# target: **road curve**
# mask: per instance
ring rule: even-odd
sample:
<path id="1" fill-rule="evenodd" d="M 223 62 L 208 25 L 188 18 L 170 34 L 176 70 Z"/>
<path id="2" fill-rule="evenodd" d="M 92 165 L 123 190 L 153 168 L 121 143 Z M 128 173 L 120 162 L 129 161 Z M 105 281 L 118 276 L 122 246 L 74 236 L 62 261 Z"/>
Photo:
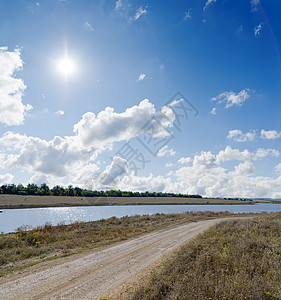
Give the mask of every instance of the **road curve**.
<path id="1" fill-rule="evenodd" d="M 27 269 L 20 274 L 0 278 L 0 299 L 41 299 L 65 299 L 69 300 L 74 299 L 98 299 L 102 296 L 109 296 L 115 290 L 139 274 L 153 264 L 161 259 L 184 243 L 215 224 L 226 219 L 217 219 L 190 223 L 169 228 L 147 234 L 135 239 L 120 243 L 113 246 L 65 258 L 54 261 L 50 261 Z"/>

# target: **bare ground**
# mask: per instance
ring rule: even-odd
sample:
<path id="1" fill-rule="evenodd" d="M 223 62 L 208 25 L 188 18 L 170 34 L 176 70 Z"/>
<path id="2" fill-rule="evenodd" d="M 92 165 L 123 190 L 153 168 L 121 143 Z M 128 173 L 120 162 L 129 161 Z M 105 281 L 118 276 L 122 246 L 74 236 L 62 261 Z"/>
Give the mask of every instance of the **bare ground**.
<path id="1" fill-rule="evenodd" d="M 49 206 L 47 207 L 56 206 L 80 206 L 103 205 L 128 205 L 169 204 L 248 204 L 251 202 L 249 201 L 231 200 L 215 198 L 210 199 L 204 198 L 192 198 L 170 197 L 80 197 L 58 196 L 42 196 L 20 195 L 6 195 L 1 194 L 0 197 L 0 209 L 11 208 L 40 207 Z"/>
<path id="2" fill-rule="evenodd" d="M 118 295 L 118 299 L 131 286 L 135 283 L 156 264 L 185 242 L 191 239 L 211 226 L 223 220 L 215 219 L 186 224 L 172 227 L 150 233 L 138 238 L 121 243 L 114 246 L 94 250 L 53 261 L 46 262 L 29 268 L 22 272 L 1 278 L 0 279 L 0 298 L 3 299 L 70 299 L 98 299 L 103 296 L 111 297 Z"/>

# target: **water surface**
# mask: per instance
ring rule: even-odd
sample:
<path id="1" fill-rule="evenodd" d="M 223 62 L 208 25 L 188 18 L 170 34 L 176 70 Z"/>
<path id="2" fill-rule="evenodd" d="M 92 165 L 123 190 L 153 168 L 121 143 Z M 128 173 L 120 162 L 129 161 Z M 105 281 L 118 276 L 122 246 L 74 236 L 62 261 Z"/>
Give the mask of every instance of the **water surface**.
<path id="1" fill-rule="evenodd" d="M 109 218 L 113 216 L 118 217 L 137 215 L 150 215 L 158 213 L 181 213 L 186 212 L 209 211 L 215 212 L 226 211 L 233 213 L 246 213 L 251 212 L 255 213 L 268 212 L 277 212 L 281 211 L 281 204 L 261 203 L 251 205 L 157 205 L 111 206 L 64 207 L 41 208 L 21 209 L 4 209 L 0 216 L 0 231 L 5 233 L 15 231 L 18 227 L 25 226 L 29 229 L 49 223 L 55 225 L 63 223 L 66 224 L 70 224 L 79 221 L 92 221 Z"/>

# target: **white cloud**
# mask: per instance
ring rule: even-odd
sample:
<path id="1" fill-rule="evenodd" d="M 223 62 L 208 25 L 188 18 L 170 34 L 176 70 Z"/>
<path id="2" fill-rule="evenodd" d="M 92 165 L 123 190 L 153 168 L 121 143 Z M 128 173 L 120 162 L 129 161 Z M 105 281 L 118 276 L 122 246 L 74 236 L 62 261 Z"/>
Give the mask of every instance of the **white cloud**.
<path id="1" fill-rule="evenodd" d="M 140 177 L 128 172 L 129 167 L 126 161 L 121 161 L 121 169 L 120 173 L 111 171 L 116 164 L 115 160 L 106 168 L 105 177 L 110 185 L 105 185 L 108 187 L 116 189 L 138 191 L 156 191 L 195 194 L 212 197 L 269 197 L 276 194 L 277 190 L 281 187 L 281 176 L 274 178 L 254 176 L 255 168 L 253 161 L 264 158 L 269 155 L 278 155 L 278 151 L 271 149 L 258 149 L 254 152 L 251 152 L 246 149 L 242 151 L 236 149 L 232 149 L 228 146 L 217 154 L 214 154 L 209 151 L 204 151 L 190 159 L 193 165 L 188 166 L 182 166 L 175 171 L 170 171 L 167 175 L 171 177 L 156 176 L 152 173 L 146 177 Z M 234 161 L 239 161 L 238 165 L 234 165 L 233 170 L 229 170 L 221 166 L 225 162 L 230 161 Z M 101 180 L 94 180 L 91 188 L 100 188 L 105 186 L 100 184 Z M 167 164 L 167 168 L 173 165 Z M 276 167 L 276 169 L 281 169 L 281 167 Z"/>
<path id="2" fill-rule="evenodd" d="M 269 130 L 267 131 L 263 129 L 262 128 L 260 137 L 263 139 L 277 139 L 281 137 L 281 132 L 279 132 L 275 130 Z"/>
<path id="3" fill-rule="evenodd" d="M 178 160 L 178 164 L 186 164 L 191 162 L 193 160 L 189 157 L 182 157 Z"/>
<path id="4" fill-rule="evenodd" d="M 172 163 L 166 163 L 165 166 L 166 168 L 170 168 L 174 166 L 174 164 Z"/>
<path id="5" fill-rule="evenodd" d="M 191 12 L 192 8 L 189 8 L 187 12 L 185 12 L 184 20 L 188 20 L 191 19 Z"/>
<path id="6" fill-rule="evenodd" d="M 216 0 L 207 0 L 203 9 L 204 10 L 206 10 L 207 7 L 212 4 L 216 2 Z"/>
<path id="7" fill-rule="evenodd" d="M 115 5 L 115 9 L 116 11 L 120 9 L 122 5 L 122 1 L 121 0 L 117 0 Z"/>
<path id="8" fill-rule="evenodd" d="M 210 113 L 214 115 L 216 115 L 216 107 L 212 108 L 212 109 Z"/>
<path id="9" fill-rule="evenodd" d="M 93 112 L 89 112 L 83 115 L 81 121 L 74 125 L 74 131 L 84 147 L 90 147 L 103 148 L 108 145 L 118 141 L 128 140 L 139 135 L 140 131 L 149 121 L 153 127 L 154 133 L 154 137 L 164 137 L 171 134 L 167 132 L 167 128 L 172 126 L 175 116 L 171 109 L 166 107 L 162 108 L 161 112 L 156 112 L 154 105 L 150 103 L 146 98 L 137 106 L 126 109 L 126 111 L 122 113 L 116 113 L 113 108 L 108 107 L 96 116 Z"/>
<path id="10" fill-rule="evenodd" d="M 220 104 L 222 103 L 226 103 L 225 108 L 228 108 L 234 106 L 241 107 L 245 101 L 250 97 L 249 93 L 249 89 L 244 89 L 237 93 L 237 94 L 231 91 L 222 93 L 216 97 L 211 98 L 211 101 L 215 101 Z"/>
<path id="11" fill-rule="evenodd" d="M 12 174 L 8 173 L 7 173 L 3 175 L 0 175 L 0 185 L 7 184 L 9 184 L 13 182 L 14 176 Z"/>
<path id="12" fill-rule="evenodd" d="M 135 21 L 139 19 L 142 15 L 144 15 L 148 13 L 147 7 L 145 8 L 144 9 L 141 5 L 137 10 L 135 15 L 134 18 Z"/>
<path id="13" fill-rule="evenodd" d="M 239 175 L 249 175 L 254 173 L 255 171 L 255 167 L 253 163 L 248 161 L 243 162 L 245 163 L 240 163 L 239 165 L 235 166 L 235 173 Z"/>
<path id="14" fill-rule="evenodd" d="M 254 28 L 254 33 L 256 37 L 261 35 L 261 32 L 263 23 L 260 23 L 259 25 Z"/>
<path id="15" fill-rule="evenodd" d="M 137 81 L 142 81 L 146 78 L 146 74 L 142 73 L 141 73 L 138 78 Z"/>
<path id="16" fill-rule="evenodd" d="M 250 1 L 251 7 L 251 12 L 255 12 L 259 10 L 260 2 L 260 0 L 252 0 Z"/>
<path id="17" fill-rule="evenodd" d="M 91 25 L 88 21 L 84 23 L 84 26 L 90 31 L 94 31 L 94 27 L 92 25 L 92 23 Z"/>
<path id="18" fill-rule="evenodd" d="M 275 166 L 275 172 L 277 173 L 281 173 L 281 163 L 279 163 L 279 164 Z"/>
<path id="19" fill-rule="evenodd" d="M 228 139 L 232 139 L 237 142 L 243 142 L 250 141 L 254 141 L 256 137 L 256 131 L 252 131 L 245 133 L 244 134 L 241 130 L 237 130 L 237 129 L 235 130 L 230 130 L 228 135 L 227 138 Z"/>
<path id="20" fill-rule="evenodd" d="M 162 157 L 167 156 L 165 157 L 172 156 L 173 156 L 177 153 L 172 149 L 168 149 L 168 146 L 166 145 L 160 149 L 157 154 L 158 157 Z"/>
<path id="21" fill-rule="evenodd" d="M 2 167 L 8 169 L 15 168 L 19 168 L 36 173 L 37 179 L 43 176 L 49 177 L 49 181 L 55 178 L 67 178 L 68 175 L 76 181 L 89 179 L 84 172 L 90 167 L 95 170 L 93 163 L 102 151 L 107 149 L 111 149 L 113 143 L 120 141 L 127 141 L 139 135 L 144 125 L 150 122 L 154 130 L 153 137 L 158 138 L 164 137 L 170 135 L 166 128 L 173 126 L 174 114 L 170 108 L 163 107 L 161 111 L 156 111 L 153 105 L 148 100 L 144 100 L 138 105 L 128 108 L 124 113 L 116 113 L 113 108 L 107 108 L 96 116 L 95 114 L 89 112 L 83 115 L 81 120 L 73 126 L 75 134 L 72 136 L 61 137 L 57 136 L 49 141 L 35 137 L 31 137 L 11 132 L 6 132 L 0 139 L 0 143 L 4 148 L 6 152 L 0 155 Z"/>
<path id="22" fill-rule="evenodd" d="M 59 111 L 55 112 L 55 114 L 60 115 L 64 115 L 64 111 L 62 110 L 57 110 Z"/>
<path id="23" fill-rule="evenodd" d="M 221 150 L 216 157 L 216 163 L 218 163 L 236 160 L 240 161 L 255 160 L 253 161 L 264 158 L 270 155 L 273 156 L 277 157 L 279 156 L 279 152 L 277 150 L 273 149 L 267 149 L 259 148 L 255 153 L 250 151 L 246 149 L 242 151 L 238 149 L 233 149 L 229 146 L 228 146 L 224 149 L 226 150 Z"/>
<path id="24" fill-rule="evenodd" d="M 172 187 L 183 193 L 184 192 L 191 194 L 199 194 L 211 197 L 269 197 L 275 194 L 275 190 L 281 187 L 281 176 L 275 179 L 267 177 L 254 177 L 255 167 L 252 161 L 264 158 L 269 155 L 277 156 L 279 152 L 273 149 L 259 149 L 255 152 L 251 152 L 247 150 L 241 151 L 237 149 L 232 149 L 229 145 L 226 149 L 221 151 L 216 155 L 210 152 L 203 152 L 199 155 L 194 156 L 192 166 L 185 166 L 180 168 L 173 173 L 178 181 L 170 186 L 166 186 L 165 192 Z M 221 164 L 228 161 L 237 161 L 243 161 L 235 166 L 233 171 L 223 168 Z"/>
<path id="25" fill-rule="evenodd" d="M 129 167 L 129 165 L 126 159 L 121 158 L 117 156 L 115 156 L 112 161 L 110 165 L 106 167 L 105 171 L 101 173 L 98 179 L 95 183 L 96 184 L 102 189 L 106 189 L 114 187 L 118 184 L 123 177 L 127 174 Z"/>
<path id="26" fill-rule="evenodd" d="M 23 93 L 26 87 L 22 79 L 16 78 L 14 76 L 16 71 L 22 69 L 23 63 L 21 58 L 21 54 L 19 49 L 15 49 L 14 51 L 8 51 L 8 48 L 4 47 L 0 47 L 0 122 L 6 125 L 10 126 L 15 125 L 19 125 L 23 124 L 26 112 L 32 109 L 32 106 L 28 104 L 26 105 L 22 104 L 22 99 Z"/>

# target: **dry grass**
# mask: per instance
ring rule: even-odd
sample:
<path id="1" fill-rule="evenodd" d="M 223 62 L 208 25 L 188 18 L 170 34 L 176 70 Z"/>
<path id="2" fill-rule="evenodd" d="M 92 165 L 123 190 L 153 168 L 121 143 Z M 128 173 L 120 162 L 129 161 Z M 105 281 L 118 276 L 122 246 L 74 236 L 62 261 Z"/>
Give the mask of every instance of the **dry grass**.
<path id="1" fill-rule="evenodd" d="M 180 249 L 171 259 L 166 261 L 161 267 L 152 274 L 147 283 L 141 285 L 127 297 L 132 300 L 158 299 L 203 299 L 276 299 L 281 299 L 281 213 L 275 213 L 261 216 L 251 220 L 242 220 L 223 222 L 203 234 Z"/>
<path id="2" fill-rule="evenodd" d="M 162 227 L 183 222 L 191 222 L 205 219 L 222 217 L 233 215 L 226 212 L 219 213 L 207 212 L 199 212 L 197 213 L 171 214 L 167 215 L 163 214 L 158 214 L 151 216 L 137 216 L 118 218 L 113 217 L 109 219 L 91 222 L 83 222 L 66 225 L 55 226 L 47 225 L 29 231 L 23 230 L 18 230 L 17 232 L 8 234 L 0 234 L 0 277 L 18 268 L 44 259 L 63 256 L 78 252 L 87 249 L 124 240 L 156 229 Z"/>
<path id="3" fill-rule="evenodd" d="M 72 206 L 82 206 L 105 205 L 145 205 L 176 204 L 251 204 L 251 201 L 230 200 L 222 199 L 191 198 L 167 197 L 86 197 L 54 196 L 17 195 L 0 194 L 0 209 L 11 208 L 43 207 Z"/>

